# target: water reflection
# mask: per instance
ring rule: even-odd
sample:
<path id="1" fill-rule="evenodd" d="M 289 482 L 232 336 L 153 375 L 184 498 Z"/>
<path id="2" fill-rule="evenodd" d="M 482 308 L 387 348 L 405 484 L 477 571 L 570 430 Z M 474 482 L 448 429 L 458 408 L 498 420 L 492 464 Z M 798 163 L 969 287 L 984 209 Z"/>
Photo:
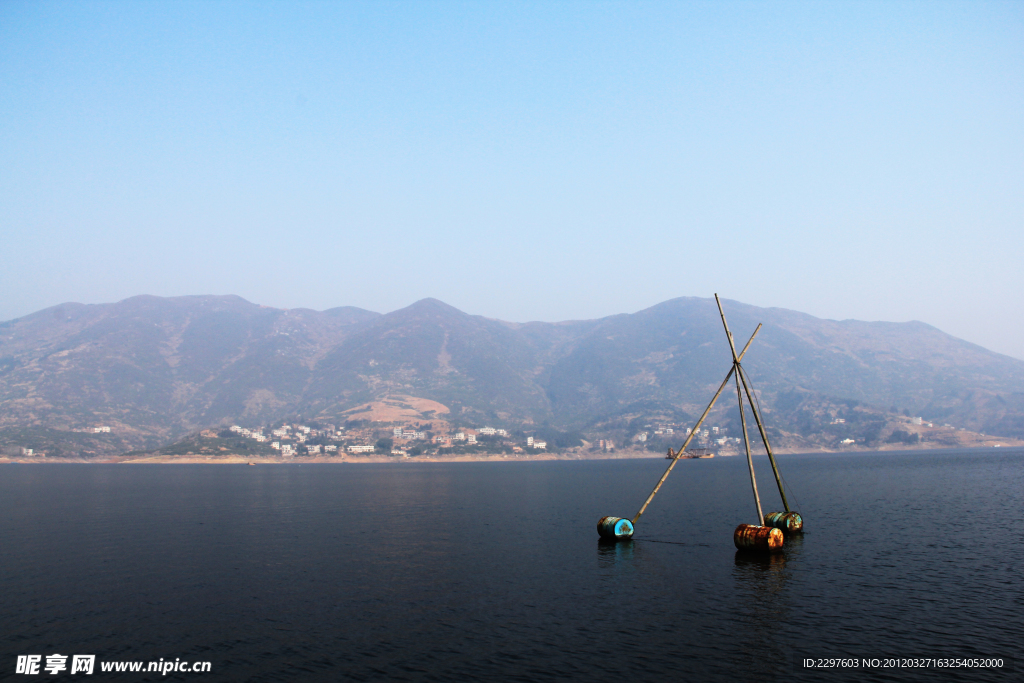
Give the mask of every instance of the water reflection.
<path id="1" fill-rule="evenodd" d="M 749 626 L 744 631 L 744 636 L 736 646 L 760 664 L 761 674 L 768 676 L 781 675 L 786 669 L 783 663 L 788 662 L 789 653 L 783 650 L 781 635 L 787 632 L 793 605 L 793 596 L 788 584 L 794 578 L 794 568 L 798 567 L 803 543 L 802 535 L 787 536 L 782 551 L 774 553 L 757 553 L 749 551 L 736 551 L 733 572 L 735 591 L 739 601 L 737 606 L 742 620 Z"/>
<path id="2" fill-rule="evenodd" d="M 619 565 L 631 563 L 634 557 L 636 546 L 633 540 L 619 541 L 615 541 L 603 539 L 598 539 L 598 564 L 601 569 L 613 568 Z"/>
<path id="3" fill-rule="evenodd" d="M 739 568 L 749 568 L 755 571 L 776 571 L 785 566 L 786 558 L 784 552 L 766 553 L 757 551 L 743 550 L 737 550 L 734 559 L 735 565 Z"/>
<path id="4" fill-rule="evenodd" d="M 803 538 L 801 534 L 787 536 L 781 552 L 765 553 L 737 550 L 734 559 L 734 576 L 739 590 L 746 593 L 758 604 L 772 611 L 785 605 L 777 601 L 785 599 L 786 584 L 793 575 L 787 565 L 798 562 L 802 552 Z"/>
<path id="5" fill-rule="evenodd" d="M 783 552 L 789 560 L 796 560 L 801 555 L 805 536 L 804 533 L 797 533 L 786 536 L 783 548 Z"/>

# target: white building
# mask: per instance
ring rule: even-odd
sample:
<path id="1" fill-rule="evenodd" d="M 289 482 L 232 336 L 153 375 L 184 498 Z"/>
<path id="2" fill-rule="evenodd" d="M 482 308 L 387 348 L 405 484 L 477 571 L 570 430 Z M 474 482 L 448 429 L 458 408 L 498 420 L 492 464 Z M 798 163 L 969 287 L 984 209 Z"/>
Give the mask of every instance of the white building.
<path id="1" fill-rule="evenodd" d="M 466 436 L 467 443 L 473 444 L 477 443 L 476 436 L 475 434 L 470 434 Z"/>
<path id="2" fill-rule="evenodd" d="M 270 447 L 276 450 L 280 450 L 281 446 L 280 442 L 276 441 L 272 441 L 274 442 L 271 442 Z"/>
<path id="3" fill-rule="evenodd" d="M 648 438 L 648 432 L 643 432 L 634 436 L 632 440 L 639 442 L 646 442 Z"/>
<path id="4" fill-rule="evenodd" d="M 542 441 L 533 441 L 532 446 L 533 448 L 538 449 L 546 449 L 546 442 Z"/>
<path id="5" fill-rule="evenodd" d="M 313 454 L 319 454 L 320 452 L 320 445 L 311 445 L 307 446 L 307 452 L 312 455 Z"/>
<path id="6" fill-rule="evenodd" d="M 348 452 L 353 453 L 364 453 L 373 452 L 376 448 L 372 445 L 354 445 L 347 448 Z"/>
<path id="7" fill-rule="evenodd" d="M 489 427 L 484 427 L 479 429 L 479 433 L 483 435 L 491 436 L 496 434 L 497 430 L 493 428 Z"/>
<path id="8" fill-rule="evenodd" d="M 325 453 L 328 452 L 333 452 L 337 451 L 338 446 L 334 445 L 325 445 L 324 448 Z"/>
<path id="9" fill-rule="evenodd" d="M 93 433 L 109 433 L 112 429 L 108 426 L 98 426 L 93 428 Z"/>

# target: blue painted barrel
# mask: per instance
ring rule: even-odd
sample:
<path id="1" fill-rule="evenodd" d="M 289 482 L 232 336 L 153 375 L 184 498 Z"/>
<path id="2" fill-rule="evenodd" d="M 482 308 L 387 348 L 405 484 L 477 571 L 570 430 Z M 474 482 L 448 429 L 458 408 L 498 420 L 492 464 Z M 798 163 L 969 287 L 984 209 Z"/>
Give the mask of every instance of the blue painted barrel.
<path id="1" fill-rule="evenodd" d="M 627 519 L 610 516 L 607 516 L 600 519 L 597 526 L 598 532 L 601 538 L 609 540 L 627 540 L 631 538 L 634 530 L 631 522 Z"/>
<path id="2" fill-rule="evenodd" d="M 767 513 L 764 517 L 764 522 L 765 526 L 771 527 L 779 529 L 785 534 L 799 533 L 802 532 L 803 524 L 802 518 L 800 514 L 796 512 L 776 512 Z"/>

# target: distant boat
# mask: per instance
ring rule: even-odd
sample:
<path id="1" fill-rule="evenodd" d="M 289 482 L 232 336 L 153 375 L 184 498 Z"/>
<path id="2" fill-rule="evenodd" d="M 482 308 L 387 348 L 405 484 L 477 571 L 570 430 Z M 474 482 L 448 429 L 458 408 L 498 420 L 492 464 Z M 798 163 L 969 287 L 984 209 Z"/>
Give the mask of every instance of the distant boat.
<path id="1" fill-rule="evenodd" d="M 255 464 L 251 462 L 249 462 L 248 465 L 251 466 L 255 466 Z"/>
<path id="2" fill-rule="evenodd" d="M 688 459 L 711 458 L 715 457 L 715 453 L 709 449 L 691 449 L 689 450 L 683 451 L 679 454 L 671 454 L 666 455 L 666 459 Z"/>

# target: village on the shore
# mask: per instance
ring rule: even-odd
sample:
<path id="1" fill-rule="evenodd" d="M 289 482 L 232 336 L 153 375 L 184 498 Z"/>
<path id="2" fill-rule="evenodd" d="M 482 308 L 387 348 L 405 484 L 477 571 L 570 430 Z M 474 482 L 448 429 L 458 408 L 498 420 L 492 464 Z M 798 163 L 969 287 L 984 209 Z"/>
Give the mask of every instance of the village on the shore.
<path id="1" fill-rule="evenodd" d="M 275 427 L 250 429 L 236 425 L 230 427 L 226 432 L 265 444 L 285 458 L 300 456 L 331 456 L 376 454 L 405 457 L 427 454 L 442 454 L 478 450 L 527 454 L 543 452 L 548 448 L 547 442 L 530 436 L 519 442 L 505 429 L 491 427 L 448 429 L 446 423 L 417 423 L 410 425 L 391 426 L 389 430 L 378 427 L 348 427 L 329 424 L 317 427 L 300 424 L 284 424 Z M 218 436 L 230 436 L 222 432 Z"/>
<path id="2" fill-rule="evenodd" d="M 655 457 L 674 450 L 676 457 L 706 457 L 739 455 L 744 452 L 743 441 L 725 426 L 705 426 L 690 438 L 692 428 L 668 421 L 631 419 L 628 424 L 607 425 L 601 430 L 566 431 L 530 423 L 500 426 L 470 426 L 441 418 L 383 419 L 348 419 L 338 424 L 285 420 L 259 426 L 232 425 L 206 428 L 178 442 L 152 451 L 130 451 L 123 455 L 134 458 L 143 457 L 240 456 L 286 461 L 299 459 L 360 461 L 387 458 L 465 459 L 496 457 L 524 458 Z M 895 416 L 880 442 L 882 450 L 922 447 L 993 447 L 1022 445 L 1016 440 L 988 436 L 910 416 Z M 826 425 L 837 432 L 832 438 L 830 450 L 863 449 L 873 447 L 849 428 L 846 417 L 833 416 Z M 67 457 L 51 451 L 44 442 L 42 449 L 33 445 L 4 450 L 0 458 Z M 84 438 L 117 438 L 122 427 L 116 423 L 74 428 Z M 798 436 L 783 434 L 781 450 L 773 436 L 773 445 L 781 452 L 828 450 L 811 441 L 801 444 Z M 678 452 L 684 443 L 687 450 Z"/>
<path id="3" fill-rule="evenodd" d="M 387 426 L 352 426 L 288 424 L 252 429 L 236 425 L 220 432 L 205 430 L 203 436 L 240 437 L 264 444 L 284 458 L 308 456 L 383 455 L 402 457 L 425 455 L 453 455 L 471 453 L 504 453 L 514 455 L 533 455 L 560 450 L 541 438 L 525 434 L 514 434 L 505 429 L 488 426 L 452 428 L 444 421 Z M 690 428 L 681 429 L 668 425 L 652 425 L 651 429 L 634 434 L 626 446 L 636 449 L 644 449 L 654 441 L 670 440 L 676 435 L 686 438 L 692 433 Z M 741 443 L 741 439 L 727 436 L 726 429 L 715 426 L 701 430 L 692 441 L 699 447 L 735 447 Z M 581 440 L 569 448 L 614 453 L 617 443 L 611 439 L 597 439 L 592 442 Z"/>

